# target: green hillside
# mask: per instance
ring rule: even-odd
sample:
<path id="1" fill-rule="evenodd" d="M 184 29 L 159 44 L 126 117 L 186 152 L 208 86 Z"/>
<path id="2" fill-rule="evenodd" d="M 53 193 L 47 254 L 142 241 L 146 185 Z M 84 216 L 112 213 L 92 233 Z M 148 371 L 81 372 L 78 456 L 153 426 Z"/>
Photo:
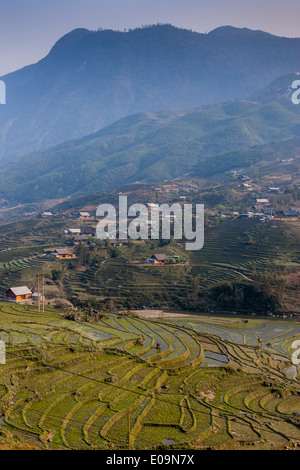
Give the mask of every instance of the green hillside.
<path id="1" fill-rule="evenodd" d="M 286 99 L 265 104 L 247 101 L 236 101 L 213 107 L 177 114 L 171 111 L 158 114 L 139 114 L 125 118 L 98 132 L 79 140 L 73 141 L 24 157 L 3 169 L 0 174 L 0 197 L 11 201 L 32 202 L 44 199 L 87 194 L 116 187 L 137 181 L 155 182 L 174 178 L 196 169 L 199 177 L 212 175 L 218 172 L 219 161 L 222 160 L 221 172 L 243 165 L 251 165 L 261 158 L 255 147 L 273 142 L 285 141 L 298 136 L 300 128 L 300 108 Z M 235 152 L 234 158 L 230 157 L 230 152 Z"/>

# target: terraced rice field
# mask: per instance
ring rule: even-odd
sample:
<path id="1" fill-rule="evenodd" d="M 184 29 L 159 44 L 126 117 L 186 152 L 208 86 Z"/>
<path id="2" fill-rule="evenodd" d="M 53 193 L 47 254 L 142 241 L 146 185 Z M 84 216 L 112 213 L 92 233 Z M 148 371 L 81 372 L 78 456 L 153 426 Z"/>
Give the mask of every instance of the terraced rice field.
<path id="1" fill-rule="evenodd" d="M 146 320 L 134 316 L 113 314 L 103 315 L 98 323 L 81 323 L 65 320 L 63 313 L 51 308 L 39 315 L 35 307 L 0 304 L 0 338 L 7 343 L 7 364 L 0 366 L 0 431 L 8 438 L 16 432 L 26 441 L 35 439 L 43 448 L 58 449 L 96 449 L 119 448 L 143 449 L 172 444 L 179 449 L 188 446 L 195 448 L 249 448 L 264 449 L 300 446 L 299 419 L 292 413 L 300 413 L 300 385 L 298 377 L 290 378 L 285 369 L 290 368 L 288 343 L 293 335 L 297 337 L 300 326 L 295 323 L 250 321 L 246 327 L 239 321 L 203 317 L 199 320 Z M 262 344 L 257 342 L 258 337 L 263 340 Z"/>
<path id="2" fill-rule="evenodd" d="M 34 270 L 37 272 L 43 265 L 46 260 L 42 252 L 42 248 L 38 247 L 22 247 L 18 248 L 8 248 L 0 250 L 0 288 L 3 292 L 15 283 L 17 283 L 23 271 L 28 270 Z"/>
<path id="3" fill-rule="evenodd" d="M 221 317 L 217 318 L 201 317 L 197 320 L 189 322 L 178 322 L 179 325 L 190 327 L 196 331 L 202 333 L 208 333 L 220 337 L 220 338 L 238 345 L 247 345 L 256 347 L 260 344 L 262 349 L 267 351 L 275 356 L 289 359 L 293 351 L 292 346 L 293 341 L 300 339 L 300 323 L 281 320 L 274 321 L 258 320 L 246 320 L 238 322 L 236 320 L 230 321 Z"/>
<path id="4" fill-rule="evenodd" d="M 295 234 L 291 233 L 278 221 L 263 223 L 253 220 L 238 219 L 233 221 L 226 221 L 217 226 L 206 228 L 204 248 L 197 252 L 186 252 L 182 244 L 177 244 L 174 250 L 188 259 L 187 265 L 154 267 L 143 262 L 151 255 L 150 248 L 146 245 L 141 252 L 142 254 L 131 253 L 128 247 L 124 249 L 126 253 L 117 258 L 109 258 L 82 270 L 65 270 L 62 282 L 62 293 L 70 299 L 77 296 L 81 301 L 93 297 L 98 300 L 112 299 L 118 307 L 130 306 L 140 308 L 144 305 L 166 307 L 181 304 L 184 299 L 191 294 L 191 281 L 198 275 L 200 289 L 206 290 L 222 282 L 251 277 L 253 267 L 258 271 L 268 268 L 272 270 L 287 263 L 300 263 L 299 242 Z M 7 239 L 1 244 L 0 257 L 0 290 L 3 294 L 7 288 L 20 282 L 32 285 L 36 279 L 35 274 L 45 266 L 46 277 L 51 275 L 52 266 L 47 264 L 47 257 L 43 256 L 43 249 L 50 241 L 46 235 L 54 227 L 42 226 L 43 232 L 39 232 L 39 244 L 34 245 L 34 240 L 26 239 L 29 246 L 11 246 Z M 131 255 L 138 258 L 139 264 L 130 264 Z M 58 269 L 68 266 L 64 262 L 52 267 Z M 24 230 L 23 239 L 30 229 Z M 61 245 L 61 240 L 57 239 L 55 243 Z M 128 299 L 132 299 L 132 304 L 128 303 Z M 288 256 L 284 262 L 284 255 Z"/>
<path id="5" fill-rule="evenodd" d="M 283 254 L 289 251 L 290 261 L 298 264 L 300 260 L 299 241 L 295 235 L 287 232 L 284 226 L 278 222 L 272 222 L 262 223 L 252 219 L 248 220 L 238 220 L 227 223 L 224 223 L 217 227 L 208 228 L 205 233 L 205 241 L 204 248 L 199 251 L 192 252 L 191 258 L 191 262 L 193 266 L 192 271 L 194 275 L 199 274 L 201 278 L 201 286 L 205 287 L 209 287 L 218 283 L 230 280 L 240 276 L 251 276 L 252 269 L 254 268 L 258 271 L 263 270 L 267 267 L 273 268 L 279 263 Z"/>
<path id="6" fill-rule="evenodd" d="M 179 298 L 185 298 L 190 291 L 191 280 L 198 275 L 201 289 L 207 289 L 225 281 L 232 281 L 239 279 L 251 278 L 253 267 L 259 272 L 267 268 L 271 270 L 284 265 L 284 257 L 287 252 L 291 263 L 300 263 L 299 243 L 295 237 L 287 232 L 279 222 L 272 222 L 262 223 L 256 220 L 245 220 L 239 219 L 229 222 L 225 222 L 216 227 L 207 228 L 205 232 L 205 242 L 202 250 L 191 252 L 184 251 L 182 246 L 177 245 L 176 249 L 189 260 L 187 265 L 158 267 L 145 264 L 141 258 L 140 264 L 129 264 L 127 259 L 119 258 L 106 260 L 101 265 L 88 267 L 86 271 L 80 272 L 73 271 L 69 273 L 64 282 L 70 293 L 80 296 L 96 296 L 102 298 L 111 298 L 121 303 L 130 297 L 143 298 L 145 305 L 150 305 L 153 300 L 163 306 Z"/>

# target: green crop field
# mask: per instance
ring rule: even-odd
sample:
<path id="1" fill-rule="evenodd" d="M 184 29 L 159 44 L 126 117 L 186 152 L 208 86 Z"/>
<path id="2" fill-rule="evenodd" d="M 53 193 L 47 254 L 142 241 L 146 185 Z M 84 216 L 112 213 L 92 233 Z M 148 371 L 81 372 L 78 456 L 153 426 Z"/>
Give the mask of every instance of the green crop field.
<path id="1" fill-rule="evenodd" d="M 295 414 L 300 413 L 300 386 L 297 367 L 291 364 L 291 342 L 300 336 L 300 324 L 294 321 L 248 320 L 199 316 L 182 318 L 148 319 L 126 314 L 104 314 L 99 321 L 77 322 L 66 319 L 64 313 L 49 307 L 45 313 L 37 313 L 37 307 L 0 303 L 0 338 L 6 342 L 6 364 L 0 366 L 0 444 L 16 439 L 25 443 L 51 449 L 144 449 L 170 446 L 174 448 L 233 448 L 278 449 L 300 445 L 299 419 Z"/>
<path id="2" fill-rule="evenodd" d="M 238 220 L 223 222 L 217 226 L 207 227 L 205 231 L 205 240 L 203 249 L 193 252 L 185 251 L 183 242 L 174 243 L 166 247 L 158 248 L 159 252 L 165 252 L 185 256 L 187 264 L 175 265 L 155 266 L 145 263 L 146 259 L 152 256 L 154 248 L 148 243 L 141 249 L 123 247 L 119 248 L 119 256 L 115 258 L 105 258 L 99 264 L 87 265 L 84 269 L 69 271 L 64 274 L 63 282 L 70 299 L 86 299 L 91 298 L 112 300 L 117 308 L 169 307 L 182 307 L 186 301 L 193 295 L 191 287 L 193 279 L 197 278 L 197 282 L 202 293 L 219 285 L 226 282 L 252 281 L 253 271 L 257 273 L 264 273 L 265 271 L 283 273 L 299 266 L 300 257 L 299 246 L 299 235 L 295 229 L 290 230 L 281 222 L 270 221 L 262 223 L 256 220 Z M 131 263 L 132 258 L 137 263 Z"/>

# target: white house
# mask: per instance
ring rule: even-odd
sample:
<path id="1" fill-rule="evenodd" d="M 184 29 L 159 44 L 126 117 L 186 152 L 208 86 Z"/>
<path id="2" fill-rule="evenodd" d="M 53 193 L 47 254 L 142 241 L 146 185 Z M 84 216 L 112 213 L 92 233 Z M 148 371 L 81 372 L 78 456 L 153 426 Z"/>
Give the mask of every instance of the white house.
<path id="1" fill-rule="evenodd" d="M 66 231 L 65 232 L 66 234 L 79 235 L 81 234 L 81 229 L 77 228 L 73 228 L 75 229 L 69 229 Z"/>
<path id="2" fill-rule="evenodd" d="M 269 204 L 269 200 L 265 198 L 261 198 L 263 199 L 256 199 L 256 203 L 261 205 L 268 204 Z"/>
<path id="3" fill-rule="evenodd" d="M 88 218 L 90 217 L 90 213 L 85 211 L 81 211 L 78 213 L 78 217 L 81 218 Z"/>

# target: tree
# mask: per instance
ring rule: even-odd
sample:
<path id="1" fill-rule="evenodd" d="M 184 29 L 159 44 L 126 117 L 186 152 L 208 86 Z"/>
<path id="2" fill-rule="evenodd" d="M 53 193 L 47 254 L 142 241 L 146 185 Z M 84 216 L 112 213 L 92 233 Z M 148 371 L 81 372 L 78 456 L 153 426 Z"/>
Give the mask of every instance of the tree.
<path id="1" fill-rule="evenodd" d="M 111 258 L 116 258 L 120 257 L 121 253 L 120 249 L 116 248 L 118 247 L 114 247 L 112 248 L 111 249 Z"/>
<path id="2" fill-rule="evenodd" d="M 89 251 L 87 247 L 83 244 L 81 243 L 77 246 L 76 250 L 76 254 L 78 259 L 78 263 L 84 266 L 85 265 L 87 264 L 88 260 L 88 255 Z"/>
<path id="3" fill-rule="evenodd" d="M 200 290 L 200 284 L 199 279 L 200 281 L 200 276 L 198 275 L 194 277 L 193 277 L 191 281 L 191 290 L 192 298 L 196 300 L 197 296 L 198 297 Z"/>
<path id="4" fill-rule="evenodd" d="M 62 278 L 63 270 L 53 269 L 51 273 L 52 273 L 52 279 L 55 281 L 60 280 Z"/>
<path id="5" fill-rule="evenodd" d="M 256 181 L 260 181 L 260 180 L 262 176 L 260 169 L 256 168 L 258 167 L 252 166 L 251 165 L 250 171 L 252 178 Z"/>

